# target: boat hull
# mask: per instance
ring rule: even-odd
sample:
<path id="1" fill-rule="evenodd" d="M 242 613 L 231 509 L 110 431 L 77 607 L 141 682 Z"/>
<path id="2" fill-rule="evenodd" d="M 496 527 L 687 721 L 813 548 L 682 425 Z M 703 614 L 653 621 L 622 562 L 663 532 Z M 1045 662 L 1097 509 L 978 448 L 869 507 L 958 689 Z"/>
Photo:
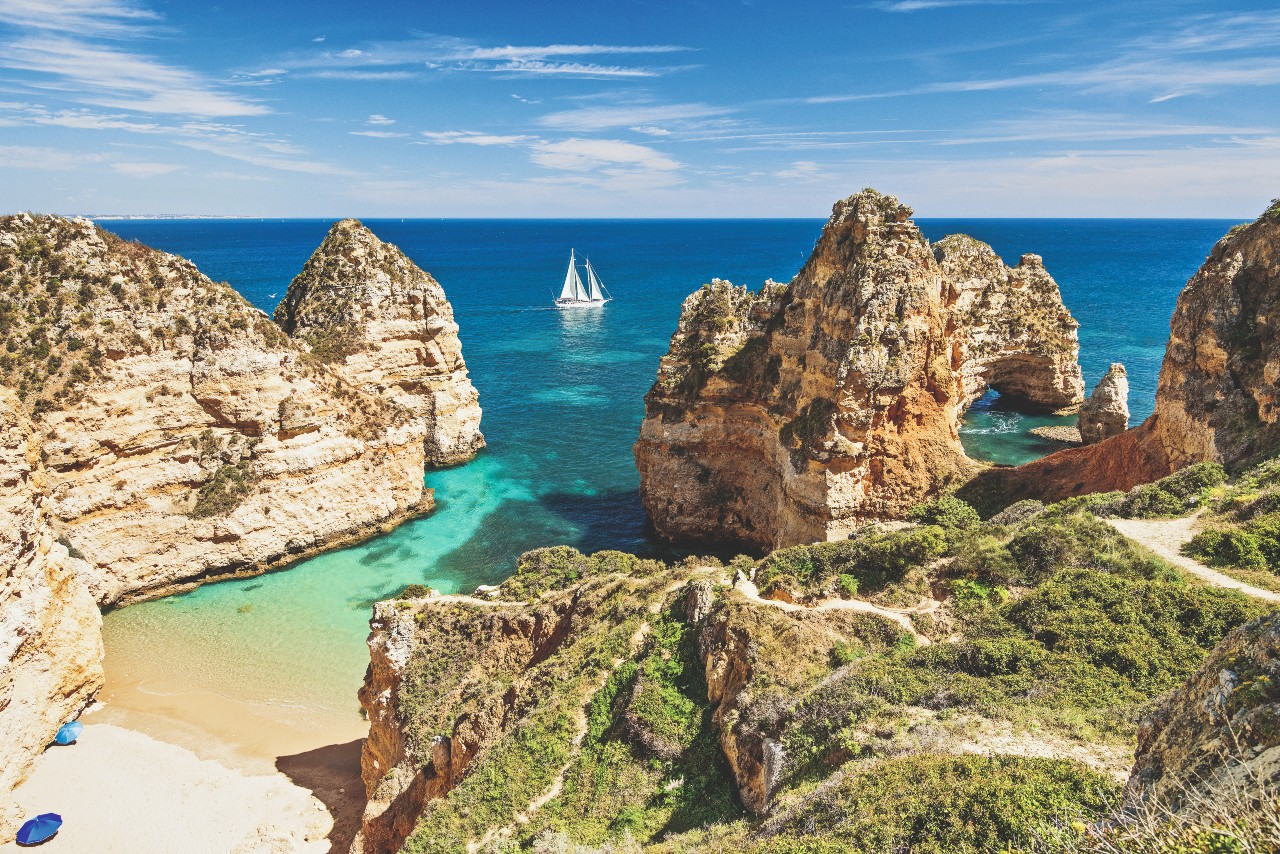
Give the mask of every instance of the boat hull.
<path id="1" fill-rule="evenodd" d="M 586 301 L 558 299 L 554 303 L 556 308 L 561 309 L 592 308 L 601 307 L 610 300 L 594 300 Z"/>

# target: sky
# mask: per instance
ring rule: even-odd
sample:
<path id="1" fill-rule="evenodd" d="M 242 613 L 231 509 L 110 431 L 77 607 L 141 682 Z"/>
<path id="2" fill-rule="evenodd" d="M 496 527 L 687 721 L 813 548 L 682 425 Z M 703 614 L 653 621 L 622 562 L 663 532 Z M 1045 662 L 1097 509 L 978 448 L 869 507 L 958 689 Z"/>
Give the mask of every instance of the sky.
<path id="1" fill-rule="evenodd" d="M 0 211 L 29 210 L 67 214 L 430 217 L 825 217 L 834 201 L 868 186 L 897 195 L 924 217 L 1255 217 L 1280 191 L 1280 1 L 1082 0 L 643 0 L 528 0 L 357 2 L 253 0 L 0 0 Z"/>

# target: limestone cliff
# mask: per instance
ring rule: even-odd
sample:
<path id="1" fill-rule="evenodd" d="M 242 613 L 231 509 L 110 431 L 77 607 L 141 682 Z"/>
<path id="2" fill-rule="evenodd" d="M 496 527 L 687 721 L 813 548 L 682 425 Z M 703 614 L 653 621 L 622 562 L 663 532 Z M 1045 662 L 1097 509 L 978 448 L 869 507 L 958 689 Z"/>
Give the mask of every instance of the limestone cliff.
<path id="1" fill-rule="evenodd" d="M 1081 407 L 1077 423 L 1081 441 L 1084 445 L 1093 444 L 1124 432 L 1127 428 L 1129 418 L 1127 373 L 1122 363 L 1113 363 Z"/>
<path id="2" fill-rule="evenodd" d="M 1280 201 L 1253 223 L 1234 227 L 1212 249 L 1209 257 L 1180 293 L 1170 325 L 1170 337 L 1161 369 L 1153 415 L 1137 427 L 1094 445 L 1066 450 L 1020 467 L 988 472 L 970 490 L 979 504 L 985 497 L 998 496 L 1002 503 L 1032 496 L 1051 500 L 1092 492 L 1127 489 L 1159 478 L 1190 463 L 1210 461 L 1235 469 L 1280 450 L 1280 336 L 1274 320 L 1280 313 Z"/>
<path id="3" fill-rule="evenodd" d="M 432 505 L 423 485 L 424 435 L 422 423 L 401 407 L 352 386 L 287 336 L 227 285 L 210 281 L 187 260 L 124 241 L 86 221 L 23 214 L 0 219 L 0 338 L 0 381 L 15 387 L 33 418 L 44 449 L 51 520 L 88 561 L 83 573 L 97 602 L 108 604 L 177 590 L 220 574 L 251 573 L 383 528 Z"/>
<path id="4" fill-rule="evenodd" d="M 5 571 L 0 583 L 0 796 L 9 793 L 29 775 L 34 762 L 62 724 L 76 716 L 103 685 L 101 617 L 87 589 L 76 573 L 77 561 L 59 539 L 46 516 L 46 476 L 40 458 L 40 447 L 21 404 L 9 389 L 0 388 L 0 567 Z M 11 839 L 22 817 L 13 813 L 7 804 L 0 808 L 0 842 Z"/>
<path id="5" fill-rule="evenodd" d="M 866 518 L 895 518 L 975 471 L 959 443 L 958 428 L 964 409 L 990 386 L 1031 407 L 1055 409 L 1079 403 L 1083 396 L 1075 323 L 1038 256 L 1028 255 L 1009 269 L 986 244 L 959 235 L 930 246 L 898 200 L 869 190 L 838 203 L 806 265 L 787 286 L 769 282 L 756 294 L 717 279 L 689 297 L 646 403 L 646 415 L 635 449 L 643 502 L 659 534 L 669 539 L 733 540 L 759 549 L 844 537 Z"/>
<path id="6" fill-rule="evenodd" d="M 468 460 L 484 445 L 477 391 L 469 381 L 451 305 L 440 285 L 392 245 L 383 242 L 357 220 L 349 219 L 337 222 L 292 283 L 274 315 L 286 332 L 309 345 L 311 352 L 363 391 L 383 396 L 414 413 L 424 424 L 427 462 L 439 466 Z"/>

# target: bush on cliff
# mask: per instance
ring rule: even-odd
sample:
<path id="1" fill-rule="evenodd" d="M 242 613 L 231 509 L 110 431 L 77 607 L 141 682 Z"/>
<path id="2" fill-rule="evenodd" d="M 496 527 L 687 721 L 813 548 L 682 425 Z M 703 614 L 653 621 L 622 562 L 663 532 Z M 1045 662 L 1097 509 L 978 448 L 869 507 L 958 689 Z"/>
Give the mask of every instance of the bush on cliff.
<path id="1" fill-rule="evenodd" d="M 948 529 L 965 529 L 977 526 L 981 523 L 981 518 L 972 506 L 960 499 L 953 496 L 942 496 L 934 501 L 916 506 L 910 511 L 909 518 L 918 523 L 928 525 L 936 525 Z"/>
<path id="2" fill-rule="evenodd" d="M 785 590 L 792 598 L 810 598 L 849 593 L 851 588 L 863 596 L 884 591 L 891 586 L 902 583 L 910 570 L 920 568 L 943 555 L 947 548 L 946 530 L 938 526 L 924 526 L 915 529 L 885 533 L 871 533 L 846 541 L 792 547 L 775 552 L 758 563 L 755 572 L 755 584 L 767 594 Z"/>
<path id="3" fill-rule="evenodd" d="M 1157 518 L 1182 516 L 1203 505 L 1211 490 L 1224 484 L 1227 480 L 1225 469 L 1218 463 L 1204 462 L 1191 465 L 1150 484 L 1140 485 L 1121 497 L 1108 501 L 1102 496 L 1096 496 L 1091 499 L 1097 513 L 1127 518 Z"/>
<path id="4" fill-rule="evenodd" d="M 908 851 L 918 854 L 1007 851 L 1031 847 L 1045 831 L 1115 807 L 1118 792 L 1116 784 L 1080 764 L 1068 760 L 1014 757 L 924 755 L 900 757 L 848 768 L 800 807 L 765 825 L 765 838 L 745 850 L 765 852 L 840 851 L 859 852 Z"/>
<path id="5" fill-rule="evenodd" d="M 525 552 L 518 559 L 515 574 L 502 584 L 503 595 L 515 600 L 534 601 L 547 592 L 564 589 L 590 576 L 614 573 L 625 575 L 649 576 L 665 568 L 662 562 L 638 557 L 621 551 L 606 550 L 587 556 L 570 546 L 554 546 Z"/>

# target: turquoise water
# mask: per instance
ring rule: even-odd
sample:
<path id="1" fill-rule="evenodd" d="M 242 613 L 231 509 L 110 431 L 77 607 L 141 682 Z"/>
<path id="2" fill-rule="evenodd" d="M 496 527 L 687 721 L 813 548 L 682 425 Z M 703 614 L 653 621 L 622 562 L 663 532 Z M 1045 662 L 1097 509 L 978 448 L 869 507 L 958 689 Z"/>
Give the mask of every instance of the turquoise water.
<path id="1" fill-rule="evenodd" d="M 449 593 L 507 577 L 520 551 L 565 542 L 587 551 L 609 548 L 662 555 L 647 531 L 630 449 L 643 413 L 643 401 L 686 295 L 713 275 L 756 286 L 768 276 L 786 282 L 802 264 L 821 230 L 821 221 L 368 221 L 378 236 L 397 244 L 443 284 L 454 306 L 468 364 L 481 397 L 488 450 L 468 465 L 428 474 L 440 505 L 430 517 L 408 523 L 386 536 L 257 578 L 209 585 L 186 594 L 120 609 L 104 618 L 110 680 L 142 697 L 179 694 L 236 701 L 285 726 L 358 723 L 354 697 L 369 658 L 364 644 L 372 602 L 392 596 L 408 583 L 425 583 Z M 988 241 L 1011 263 L 1024 251 L 1042 254 L 1081 326 L 1082 361 L 1090 388 L 1113 360 L 1129 366 L 1135 419 L 1150 413 L 1169 317 L 1177 292 L 1230 222 L 1176 221 L 924 221 L 920 224 L 932 240 L 958 230 Z M 228 281 L 258 306 L 269 312 L 325 233 L 330 221 L 133 221 L 103 222 L 126 237 L 190 257 L 211 277 Z M 962 438 L 972 455 L 1016 464 L 1048 450 L 1025 430 L 1056 419 L 1009 413 L 993 394 L 973 408 Z M 616 299 L 601 311 L 563 312 L 547 308 L 572 247 L 590 256 Z M 175 702 L 170 712 L 200 724 L 198 703 Z M 127 690 L 114 701 L 128 706 Z"/>

